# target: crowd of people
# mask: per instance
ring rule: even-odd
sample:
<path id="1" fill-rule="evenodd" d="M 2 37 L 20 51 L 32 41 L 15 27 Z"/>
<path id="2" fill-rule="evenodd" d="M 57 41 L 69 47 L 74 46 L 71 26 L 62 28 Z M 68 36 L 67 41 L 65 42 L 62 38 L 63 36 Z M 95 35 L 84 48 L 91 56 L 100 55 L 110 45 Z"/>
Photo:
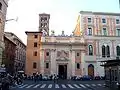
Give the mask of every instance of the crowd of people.
<path id="1" fill-rule="evenodd" d="M 26 74 L 20 73 L 19 73 L 12 75 L 8 73 L 0 73 L 0 90 L 8 90 L 11 88 L 9 87 L 14 87 L 14 86 L 23 84 L 23 81 L 26 80 L 33 80 L 36 84 L 36 82 L 45 80 L 44 76 L 41 74 L 35 73 L 34 72 L 32 76 L 27 76 Z M 52 81 L 57 82 L 59 77 L 57 77 L 59 76 L 54 74 L 49 76 L 49 80 L 54 80 Z"/>
<path id="2" fill-rule="evenodd" d="M 32 73 L 34 74 L 30 76 L 26 76 L 25 79 L 28 80 L 33 80 L 35 82 L 47 80 L 53 80 L 54 82 L 58 80 L 59 78 L 59 76 L 55 74 L 51 75 L 47 76 L 49 75 L 45 76 L 46 75 L 43 76 L 42 74 L 34 73 Z"/>
<path id="3" fill-rule="evenodd" d="M 9 90 L 10 86 L 13 86 L 18 85 L 23 83 L 24 75 L 22 74 L 17 74 L 11 75 L 8 73 L 0 73 L 0 89 L 3 90 Z"/>

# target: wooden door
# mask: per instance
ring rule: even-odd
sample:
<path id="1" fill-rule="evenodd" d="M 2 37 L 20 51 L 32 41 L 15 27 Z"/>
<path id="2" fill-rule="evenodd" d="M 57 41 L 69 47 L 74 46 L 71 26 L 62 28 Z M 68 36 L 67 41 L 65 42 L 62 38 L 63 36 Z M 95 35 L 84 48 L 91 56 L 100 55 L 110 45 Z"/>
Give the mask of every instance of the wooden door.
<path id="1" fill-rule="evenodd" d="M 94 67 L 91 63 L 88 67 L 88 75 L 94 77 Z"/>

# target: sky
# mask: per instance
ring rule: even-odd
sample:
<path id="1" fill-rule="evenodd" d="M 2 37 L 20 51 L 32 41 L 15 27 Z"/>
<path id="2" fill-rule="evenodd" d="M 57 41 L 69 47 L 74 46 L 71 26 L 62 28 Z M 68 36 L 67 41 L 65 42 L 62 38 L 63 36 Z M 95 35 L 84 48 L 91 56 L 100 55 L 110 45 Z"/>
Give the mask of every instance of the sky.
<path id="1" fill-rule="evenodd" d="M 6 19 L 8 20 L 11 19 L 16 19 L 12 21 L 10 21 L 6 22 L 5 31 L 8 32 L 12 32 L 18 36 L 26 45 L 27 43 L 27 36 L 25 33 L 25 31 L 38 31 L 39 23 L 39 14 L 42 13 L 46 13 L 50 14 L 50 24 L 49 29 L 50 27 L 50 34 L 52 29 L 53 30 L 54 30 L 56 35 L 62 34 L 61 33 L 63 29 L 66 35 L 68 35 L 72 34 L 72 32 L 75 28 L 76 23 L 78 15 L 81 10 L 83 11 L 87 11 L 104 12 L 113 12 L 118 13 L 120 12 L 119 5 L 119 0 L 9 0 L 8 4 L 7 15 Z M 17 19 L 17 22 L 16 20 Z"/>

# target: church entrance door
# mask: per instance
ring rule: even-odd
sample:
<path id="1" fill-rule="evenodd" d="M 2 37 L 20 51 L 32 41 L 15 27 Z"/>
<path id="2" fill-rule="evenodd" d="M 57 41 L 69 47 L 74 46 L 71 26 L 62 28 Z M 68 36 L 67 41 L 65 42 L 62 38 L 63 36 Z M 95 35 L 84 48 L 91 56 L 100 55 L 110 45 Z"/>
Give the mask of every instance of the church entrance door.
<path id="1" fill-rule="evenodd" d="M 60 79 L 67 79 L 67 65 L 58 65 L 58 74 Z"/>

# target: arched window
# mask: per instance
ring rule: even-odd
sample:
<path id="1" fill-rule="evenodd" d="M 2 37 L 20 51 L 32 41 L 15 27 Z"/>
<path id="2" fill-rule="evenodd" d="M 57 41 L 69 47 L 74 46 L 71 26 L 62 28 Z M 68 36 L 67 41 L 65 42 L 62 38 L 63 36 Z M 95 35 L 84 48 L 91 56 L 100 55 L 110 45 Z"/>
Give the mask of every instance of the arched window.
<path id="1" fill-rule="evenodd" d="M 105 57 L 105 46 L 103 44 L 102 49 L 102 57 Z"/>
<path id="2" fill-rule="evenodd" d="M 107 57 L 110 57 L 110 49 L 108 45 L 106 47 L 106 51 Z"/>
<path id="3" fill-rule="evenodd" d="M 0 1 L 0 10 L 2 10 L 2 3 Z"/>
<path id="4" fill-rule="evenodd" d="M 91 45 L 89 45 L 88 49 L 89 47 L 89 55 L 93 55 L 93 46 Z"/>
<path id="5" fill-rule="evenodd" d="M 120 56 L 120 46 L 117 46 L 116 49 L 117 56 Z"/>

